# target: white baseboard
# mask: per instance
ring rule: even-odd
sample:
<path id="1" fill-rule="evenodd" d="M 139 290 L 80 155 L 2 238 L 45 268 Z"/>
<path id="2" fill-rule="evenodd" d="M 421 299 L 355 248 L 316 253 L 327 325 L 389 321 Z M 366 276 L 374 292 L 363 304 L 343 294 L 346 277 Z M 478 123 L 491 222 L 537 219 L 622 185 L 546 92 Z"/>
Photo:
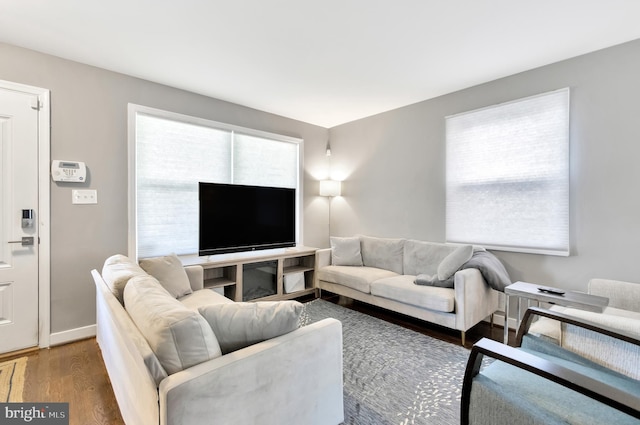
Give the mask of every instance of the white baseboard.
<path id="1" fill-rule="evenodd" d="M 96 325 L 91 325 L 83 327 L 72 329 L 64 331 L 51 334 L 49 342 L 51 346 L 59 345 L 71 342 L 78 340 L 89 338 L 96 336 Z"/>

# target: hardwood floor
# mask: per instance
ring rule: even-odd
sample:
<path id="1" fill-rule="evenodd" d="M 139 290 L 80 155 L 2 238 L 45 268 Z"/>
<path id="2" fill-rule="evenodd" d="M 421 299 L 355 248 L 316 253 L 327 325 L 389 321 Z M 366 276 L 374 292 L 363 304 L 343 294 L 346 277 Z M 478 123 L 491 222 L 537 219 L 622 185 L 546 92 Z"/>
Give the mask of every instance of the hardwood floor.
<path id="1" fill-rule="evenodd" d="M 23 395 L 24 402 L 69 402 L 69 425 L 124 425 L 109 380 L 96 339 L 92 338 L 50 348 L 27 353 L 28 358 Z"/>
<path id="2" fill-rule="evenodd" d="M 70 425 L 119 425 L 123 423 L 95 337 L 47 349 L 21 353 L 29 357 L 26 373 L 23 397 L 25 402 L 69 402 Z M 342 297 L 332 295 L 326 296 L 322 299 L 365 313 L 430 336 L 459 345 L 461 333 L 438 326 Z M 490 327 L 488 323 L 481 323 L 468 331 L 465 345 L 469 348 L 482 337 L 488 337 L 498 341 L 502 341 L 502 328 L 497 326 Z"/>

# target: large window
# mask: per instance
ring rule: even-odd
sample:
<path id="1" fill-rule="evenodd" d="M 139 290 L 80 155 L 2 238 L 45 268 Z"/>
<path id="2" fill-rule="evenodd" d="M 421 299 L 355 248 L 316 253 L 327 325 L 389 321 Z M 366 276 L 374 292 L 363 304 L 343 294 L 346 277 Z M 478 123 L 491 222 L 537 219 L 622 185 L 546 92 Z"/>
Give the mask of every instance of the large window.
<path id="1" fill-rule="evenodd" d="M 449 242 L 480 244 L 488 248 L 514 251 L 560 255 L 569 255 L 569 89 L 567 88 L 507 103 L 446 117 L 446 237 Z"/>
<path id="2" fill-rule="evenodd" d="M 130 254 L 141 258 L 175 253 L 179 255 L 198 254 L 198 181 L 292 188 L 297 189 L 297 241 L 301 238 L 301 216 L 300 212 L 301 172 L 300 150 L 302 146 L 301 140 L 162 111 L 137 105 L 129 105 L 130 195 Z"/>

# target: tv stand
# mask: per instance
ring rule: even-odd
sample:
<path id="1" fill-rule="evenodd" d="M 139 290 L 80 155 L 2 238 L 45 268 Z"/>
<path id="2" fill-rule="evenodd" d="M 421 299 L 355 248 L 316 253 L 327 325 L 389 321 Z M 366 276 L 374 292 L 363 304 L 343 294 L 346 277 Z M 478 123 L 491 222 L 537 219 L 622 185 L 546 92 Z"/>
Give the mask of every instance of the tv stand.
<path id="1" fill-rule="evenodd" d="M 223 292 L 225 296 L 235 301 L 255 301 L 282 300 L 292 299 L 311 294 L 318 296 L 314 284 L 316 248 L 298 246 L 300 247 L 274 249 L 204 256 L 180 256 L 183 265 L 201 265 L 204 270 L 204 287 Z M 286 290 L 285 280 L 289 280 L 302 282 L 290 292 Z M 265 295 L 255 299 L 256 288 L 260 289 Z M 256 281 L 255 275 L 264 276 Z M 247 276 L 246 283 L 244 278 L 245 272 Z"/>

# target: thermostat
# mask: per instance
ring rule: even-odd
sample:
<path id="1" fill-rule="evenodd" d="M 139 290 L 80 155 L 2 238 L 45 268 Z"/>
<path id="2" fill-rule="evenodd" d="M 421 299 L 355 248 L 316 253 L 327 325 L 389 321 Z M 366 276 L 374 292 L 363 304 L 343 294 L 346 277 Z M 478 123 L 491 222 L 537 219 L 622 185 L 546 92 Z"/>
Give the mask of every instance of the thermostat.
<path id="1" fill-rule="evenodd" d="M 54 181 L 71 182 L 86 182 L 86 167 L 84 162 L 57 160 L 53 160 L 51 173 Z"/>

